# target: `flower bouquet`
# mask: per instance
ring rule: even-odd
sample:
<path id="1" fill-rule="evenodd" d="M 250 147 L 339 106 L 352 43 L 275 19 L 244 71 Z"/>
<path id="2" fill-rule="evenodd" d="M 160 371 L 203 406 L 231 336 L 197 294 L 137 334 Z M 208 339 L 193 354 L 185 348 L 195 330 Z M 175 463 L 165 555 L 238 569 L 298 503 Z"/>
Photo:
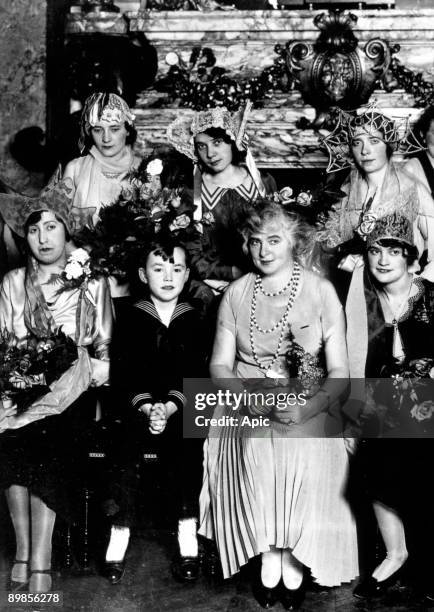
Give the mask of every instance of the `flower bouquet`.
<path id="1" fill-rule="evenodd" d="M 78 358 L 78 350 L 75 342 L 60 330 L 43 337 L 30 336 L 24 341 L 18 342 L 14 335 L 4 331 L 0 335 L 0 392 L 2 399 L 9 399 L 17 408 L 17 415 L 22 414 L 35 402 L 50 391 L 50 385 L 62 376 Z"/>
<path id="2" fill-rule="evenodd" d="M 130 176 L 130 185 L 122 191 L 117 201 L 111 205 L 101 209 L 98 221 L 94 224 L 90 224 L 74 235 L 74 242 L 89 251 L 91 258 L 90 262 L 71 262 L 69 275 L 79 275 L 78 263 L 89 276 L 113 276 L 122 281 L 126 281 L 130 272 L 136 265 L 138 256 L 144 247 L 158 232 L 165 231 L 175 235 L 186 243 L 198 234 L 193 221 L 194 204 L 192 191 L 186 186 L 188 172 L 183 161 L 179 162 L 177 154 L 171 151 L 166 151 L 158 157 L 154 155 L 143 161 L 139 168 Z M 180 167 L 175 168 L 177 163 L 181 163 Z M 84 269 L 88 264 L 88 272 Z M 66 267 L 65 275 L 69 273 Z"/>
<path id="3" fill-rule="evenodd" d="M 434 435 L 434 358 L 428 357 L 422 357 L 417 359 L 407 360 L 401 364 L 393 363 L 383 369 L 382 376 L 387 377 L 378 380 L 373 389 L 372 395 L 376 408 L 376 416 L 382 420 L 382 435 L 405 437 Z M 369 414 L 361 415 L 367 418 L 372 415 L 372 408 Z"/>

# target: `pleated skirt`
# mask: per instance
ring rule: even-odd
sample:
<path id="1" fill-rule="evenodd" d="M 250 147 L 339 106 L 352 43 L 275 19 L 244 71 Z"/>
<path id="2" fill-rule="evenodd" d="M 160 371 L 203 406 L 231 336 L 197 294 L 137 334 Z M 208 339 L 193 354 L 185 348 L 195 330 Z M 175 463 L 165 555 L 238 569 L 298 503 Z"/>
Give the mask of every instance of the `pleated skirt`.
<path id="1" fill-rule="evenodd" d="M 296 558 L 311 570 L 312 577 L 319 584 L 330 587 L 353 580 L 358 574 L 357 538 L 354 518 L 345 497 L 345 492 L 348 474 L 348 459 L 342 438 L 286 438 L 271 427 L 261 432 L 263 437 L 244 436 L 237 428 L 221 428 L 220 435 L 206 439 L 204 450 L 204 480 L 200 498 L 200 534 L 215 541 L 220 555 L 224 576 L 229 578 L 253 557 L 269 550 L 272 546 L 282 549 L 290 549 Z"/>

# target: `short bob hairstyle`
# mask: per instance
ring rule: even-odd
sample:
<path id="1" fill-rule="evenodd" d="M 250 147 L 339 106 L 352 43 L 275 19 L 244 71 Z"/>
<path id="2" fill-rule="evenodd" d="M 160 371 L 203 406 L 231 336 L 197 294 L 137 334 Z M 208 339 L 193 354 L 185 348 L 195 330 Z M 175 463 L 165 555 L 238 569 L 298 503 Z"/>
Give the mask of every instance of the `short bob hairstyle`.
<path id="1" fill-rule="evenodd" d="M 255 201 L 246 213 L 241 226 L 241 232 L 243 239 L 243 250 L 245 254 L 249 254 L 249 241 L 252 234 L 262 230 L 265 224 L 275 222 L 279 227 L 283 225 L 292 244 L 292 255 L 294 260 L 305 266 L 311 259 L 315 243 L 315 229 L 304 220 L 301 215 L 293 211 L 287 210 L 284 206 L 277 202 L 266 198 L 262 198 Z"/>
<path id="2" fill-rule="evenodd" d="M 403 253 L 403 257 L 407 260 L 408 267 L 412 266 L 419 258 L 417 247 L 413 245 L 410 245 L 405 242 L 392 238 L 383 238 L 373 244 L 370 248 L 374 247 L 376 243 L 377 244 L 383 247 L 392 248 L 401 248 Z M 365 257 L 366 261 L 370 249 L 366 249 Z"/>
<path id="3" fill-rule="evenodd" d="M 232 163 L 235 165 L 241 165 L 245 161 L 247 152 L 245 151 L 240 151 L 237 147 L 234 141 L 222 128 L 217 127 L 215 128 L 210 128 L 201 133 L 206 134 L 214 139 L 220 138 L 226 143 L 232 145 Z M 206 165 L 200 159 L 197 149 L 195 144 L 195 152 L 201 166 Z"/>
<path id="4" fill-rule="evenodd" d="M 26 221 L 24 225 L 24 233 L 27 239 L 29 227 L 38 223 L 41 219 L 44 212 L 53 212 L 48 210 L 39 210 L 30 214 Z M 58 215 L 54 213 L 56 220 L 62 224 L 64 228 L 65 232 L 65 241 L 68 242 L 71 240 L 70 234 L 64 222 Z"/>

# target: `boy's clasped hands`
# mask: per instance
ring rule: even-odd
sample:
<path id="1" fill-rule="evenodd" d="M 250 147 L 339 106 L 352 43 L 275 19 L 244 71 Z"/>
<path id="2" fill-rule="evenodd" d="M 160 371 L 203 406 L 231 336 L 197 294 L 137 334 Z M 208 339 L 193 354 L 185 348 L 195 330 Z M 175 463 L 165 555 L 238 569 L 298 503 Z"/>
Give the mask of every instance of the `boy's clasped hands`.
<path id="1" fill-rule="evenodd" d="M 156 435 L 162 433 L 165 429 L 169 418 L 177 409 L 175 403 L 171 401 L 166 402 L 146 403 L 139 408 L 139 411 L 146 415 L 149 420 L 149 432 Z"/>

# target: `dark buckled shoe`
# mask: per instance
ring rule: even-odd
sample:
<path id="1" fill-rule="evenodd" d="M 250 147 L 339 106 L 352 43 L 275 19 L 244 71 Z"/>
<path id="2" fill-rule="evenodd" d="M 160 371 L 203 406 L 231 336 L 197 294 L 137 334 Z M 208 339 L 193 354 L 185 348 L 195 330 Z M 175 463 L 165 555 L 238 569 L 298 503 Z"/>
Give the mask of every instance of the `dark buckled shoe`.
<path id="1" fill-rule="evenodd" d="M 103 574 L 107 579 L 110 584 L 114 585 L 120 583 L 124 575 L 125 571 L 125 560 L 117 562 L 105 562 Z"/>
<path id="2" fill-rule="evenodd" d="M 392 586 L 394 586 L 398 580 L 401 574 L 401 568 L 384 581 L 378 581 L 371 576 L 367 577 L 358 584 L 353 591 L 353 596 L 360 599 L 364 599 L 379 598 L 384 596 Z"/>

